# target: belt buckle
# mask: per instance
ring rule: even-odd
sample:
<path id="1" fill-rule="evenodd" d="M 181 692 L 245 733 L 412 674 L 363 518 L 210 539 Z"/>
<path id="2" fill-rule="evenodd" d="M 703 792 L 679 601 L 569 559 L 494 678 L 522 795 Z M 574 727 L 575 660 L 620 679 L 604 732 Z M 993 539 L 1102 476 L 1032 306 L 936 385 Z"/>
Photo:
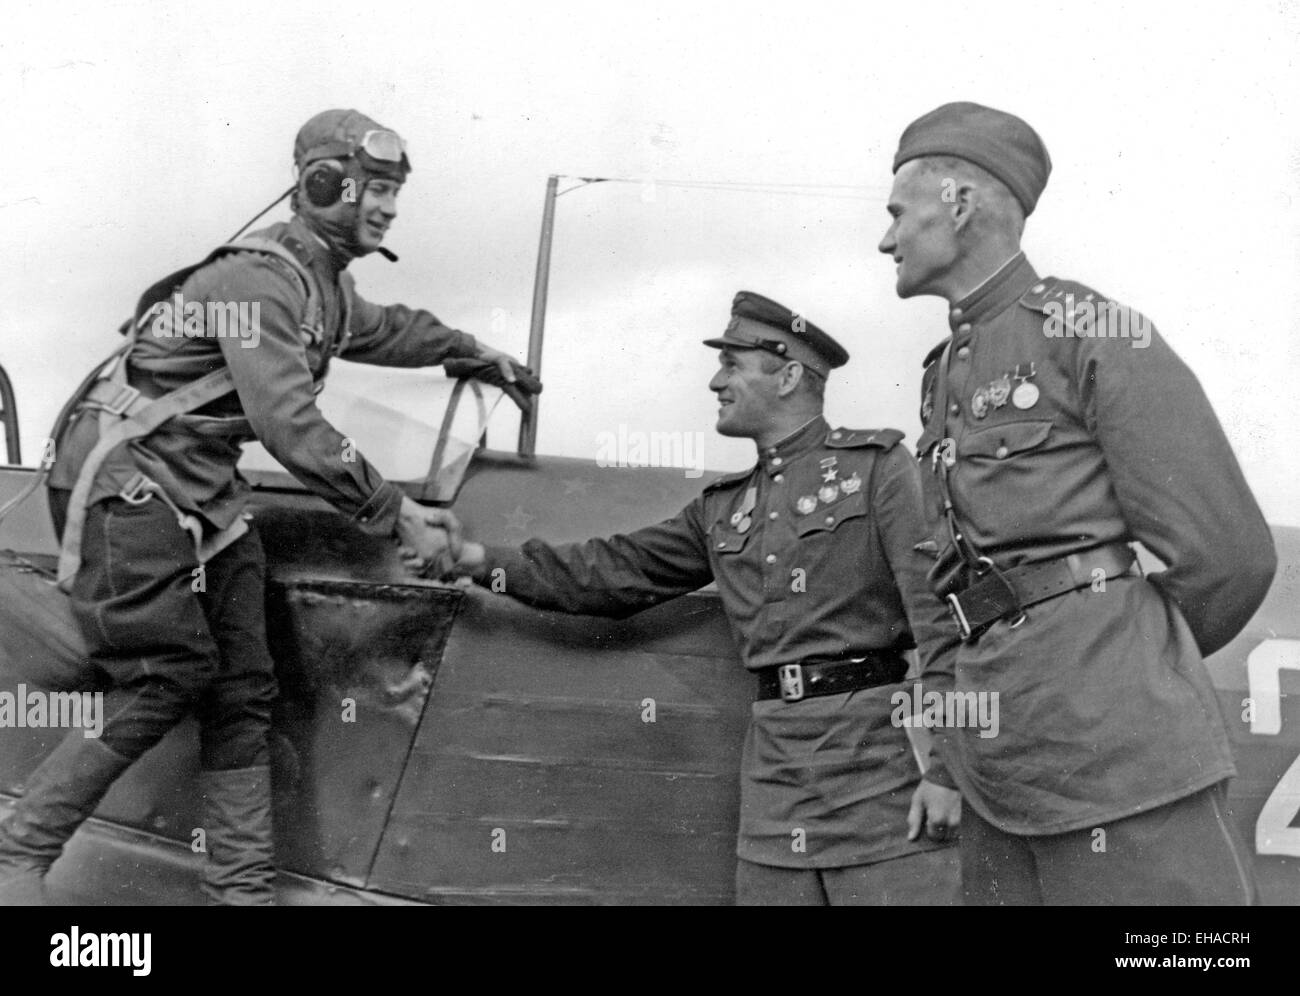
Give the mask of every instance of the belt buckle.
<path id="1" fill-rule="evenodd" d="M 954 593 L 950 593 L 946 597 L 947 606 L 957 625 L 962 641 L 970 641 L 972 634 L 972 630 L 961 606 L 958 596 Z"/>
<path id="2" fill-rule="evenodd" d="M 981 576 L 991 573 L 1010 597 L 1015 607 L 1001 617 L 1005 622 L 1014 610 L 1016 618 L 1010 621 L 1009 628 L 1016 629 L 1026 621 L 1027 616 L 1020 603 L 1019 594 L 992 560 L 986 556 L 981 556 L 979 559 L 986 567 Z"/>
<path id="3" fill-rule="evenodd" d="M 125 412 L 141 394 L 140 390 L 129 385 L 120 385 L 118 395 L 110 402 L 102 405 L 104 411 L 116 416 L 123 416 Z"/>
<path id="4" fill-rule="evenodd" d="M 153 498 L 154 482 L 142 473 L 137 473 L 119 492 L 118 497 L 132 505 L 141 505 Z"/>
<path id="5" fill-rule="evenodd" d="M 777 672 L 780 688 L 780 694 L 783 701 L 788 702 L 797 702 L 805 697 L 802 664 L 796 664 L 779 665 Z"/>

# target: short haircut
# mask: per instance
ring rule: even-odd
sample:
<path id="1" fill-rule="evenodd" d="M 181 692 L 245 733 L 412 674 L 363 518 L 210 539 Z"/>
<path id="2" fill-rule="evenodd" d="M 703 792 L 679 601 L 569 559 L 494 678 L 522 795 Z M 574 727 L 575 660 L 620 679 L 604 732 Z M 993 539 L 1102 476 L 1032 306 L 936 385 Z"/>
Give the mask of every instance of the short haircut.
<path id="1" fill-rule="evenodd" d="M 801 389 L 806 391 L 814 398 L 820 400 L 824 399 L 826 381 L 825 377 L 805 364 L 800 363 L 803 373 L 800 381 Z M 766 374 L 775 374 L 786 365 L 791 362 L 796 362 L 764 350 L 759 350 L 759 358 L 760 370 Z"/>
<path id="2" fill-rule="evenodd" d="M 981 200 L 986 213 L 983 219 L 976 216 L 975 223 L 980 228 L 990 224 L 998 228 L 1012 230 L 1018 239 L 1023 232 L 1025 221 L 1024 209 L 1008 186 L 983 167 L 962 158 L 946 155 L 934 155 L 919 157 L 917 176 L 937 175 L 958 182 L 971 182 L 977 185 L 986 196 Z"/>

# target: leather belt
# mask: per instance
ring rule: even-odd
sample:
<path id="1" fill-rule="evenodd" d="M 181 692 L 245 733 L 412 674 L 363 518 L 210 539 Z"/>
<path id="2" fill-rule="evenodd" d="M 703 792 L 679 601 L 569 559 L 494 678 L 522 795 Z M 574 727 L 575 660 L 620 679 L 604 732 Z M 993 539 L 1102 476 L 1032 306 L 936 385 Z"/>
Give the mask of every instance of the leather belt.
<path id="1" fill-rule="evenodd" d="M 837 661 L 816 661 L 767 667 L 756 671 L 758 682 L 758 696 L 759 700 L 780 698 L 787 702 L 795 702 L 807 698 L 847 692 L 899 682 L 905 677 L 909 663 L 897 652 L 870 653 L 866 658 Z"/>
<path id="2" fill-rule="evenodd" d="M 1024 621 L 1024 609 L 1072 590 L 1090 586 L 1098 579 L 1096 572 L 1100 570 L 1108 580 L 1129 573 L 1136 559 L 1132 549 L 1125 543 L 1112 543 L 1050 560 L 1002 570 L 983 557 L 988 569 L 983 577 L 960 592 L 946 595 L 946 600 L 963 640 L 971 641 L 993 622 L 1018 614 L 1013 627 Z"/>

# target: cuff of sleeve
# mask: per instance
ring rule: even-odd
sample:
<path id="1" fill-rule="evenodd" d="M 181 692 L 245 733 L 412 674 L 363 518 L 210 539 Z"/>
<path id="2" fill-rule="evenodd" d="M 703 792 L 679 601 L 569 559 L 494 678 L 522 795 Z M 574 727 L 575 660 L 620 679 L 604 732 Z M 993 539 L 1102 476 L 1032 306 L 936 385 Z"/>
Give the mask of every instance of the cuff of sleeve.
<path id="1" fill-rule="evenodd" d="M 484 544 L 484 560 L 482 566 L 471 575 L 471 579 L 474 583 L 487 587 L 495 572 L 499 569 L 505 571 L 504 575 L 497 575 L 508 577 L 509 571 L 509 565 L 516 562 L 520 554 L 517 548 L 508 546 Z"/>
<path id="2" fill-rule="evenodd" d="M 460 337 L 455 350 L 457 356 L 463 358 L 472 358 L 477 356 L 479 352 L 479 343 L 474 335 L 459 331 L 456 333 Z"/>
<path id="3" fill-rule="evenodd" d="M 930 747 L 928 768 L 922 777 L 927 781 L 951 790 L 958 790 L 958 786 L 950 773 L 944 757 L 946 749 L 946 734 L 936 732 Z"/>
<path id="4" fill-rule="evenodd" d="M 958 787 L 937 751 L 931 751 L 929 767 L 923 776 L 924 780 L 948 789 L 956 791 Z"/>
<path id="5" fill-rule="evenodd" d="M 403 495 L 400 489 L 391 482 L 384 482 L 372 495 L 362 508 L 354 515 L 352 521 L 366 533 L 381 536 L 388 536 L 394 533 Z"/>

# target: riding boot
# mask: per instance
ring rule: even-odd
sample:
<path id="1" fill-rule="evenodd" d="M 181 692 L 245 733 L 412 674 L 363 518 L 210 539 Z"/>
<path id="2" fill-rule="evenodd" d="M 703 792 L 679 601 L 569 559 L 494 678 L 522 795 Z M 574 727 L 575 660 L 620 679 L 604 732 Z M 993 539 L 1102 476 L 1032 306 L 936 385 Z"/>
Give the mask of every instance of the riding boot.
<path id="1" fill-rule="evenodd" d="M 204 800 L 207 859 L 204 875 L 203 890 L 211 905 L 271 905 L 275 904 L 270 768 L 262 767 L 203 772 L 199 781 Z"/>
<path id="2" fill-rule="evenodd" d="M 45 875 L 77 828 L 88 818 L 111 786 L 133 760 L 117 753 L 96 738 L 86 738 L 82 730 L 72 730 L 31 775 L 23 796 L 17 800 L 10 815 L 0 823 L 0 905 L 46 905 L 48 901 L 43 884 Z"/>

